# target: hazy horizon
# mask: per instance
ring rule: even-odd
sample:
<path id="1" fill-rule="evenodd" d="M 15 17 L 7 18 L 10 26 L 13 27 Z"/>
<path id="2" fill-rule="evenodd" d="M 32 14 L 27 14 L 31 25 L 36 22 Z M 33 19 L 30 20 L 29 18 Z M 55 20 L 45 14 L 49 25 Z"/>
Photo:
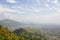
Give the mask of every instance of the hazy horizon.
<path id="1" fill-rule="evenodd" d="M 60 0 L 0 0 L 0 20 L 5 19 L 10 19 L 15 20 L 21 22 L 31 22 L 36 23 L 49 24 L 60 24 Z"/>

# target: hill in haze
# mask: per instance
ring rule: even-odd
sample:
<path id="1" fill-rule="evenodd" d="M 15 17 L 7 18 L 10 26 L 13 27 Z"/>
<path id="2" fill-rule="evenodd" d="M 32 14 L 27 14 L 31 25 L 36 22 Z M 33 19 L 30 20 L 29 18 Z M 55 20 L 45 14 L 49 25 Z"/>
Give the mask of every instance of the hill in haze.
<path id="1" fill-rule="evenodd" d="M 26 30 L 27 28 L 28 32 L 32 31 L 30 32 L 34 31 L 33 32 L 37 30 L 31 30 L 34 29 L 38 29 L 40 33 L 40 29 L 43 30 L 45 31 L 43 32 L 47 32 L 54 36 L 58 36 L 56 37 L 60 38 L 60 26 L 58 25 L 41 25 L 43 24 L 40 25 L 31 23 L 27 23 L 27 24 L 23 22 L 20 22 L 8 19 L 4 19 L 6 20 L 1 20 L 0 23 L 2 25 L 5 27 L 6 27 L 10 30 L 12 31 L 20 28 L 23 28 Z M 28 29 L 31 28 L 33 29 Z M 20 31 L 19 30 L 19 32 L 20 32 Z M 25 29 L 25 28 L 26 28 L 26 29 Z"/>
<path id="2" fill-rule="evenodd" d="M 42 28 L 49 29 L 56 28 L 60 28 L 60 25 L 47 24 L 45 24 L 33 23 L 27 22 L 29 23 L 23 22 L 19 22 L 14 20 L 8 19 L 4 19 L 6 20 L 0 20 L 0 24 L 4 26 L 10 28 L 8 29 L 14 30 L 20 28 L 29 27 L 33 28 L 37 28 L 42 29 Z"/>
<path id="3" fill-rule="evenodd" d="M 20 22 L 14 20 L 8 19 L 4 19 L 6 20 L 0 20 L 0 24 L 4 26 L 10 28 L 8 29 L 14 30 L 20 28 L 28 27 L 35 28 L 40 28 L 39 24 L 34 23 L 30 23 Z"/>
<path id="4" fill-rule="evenodd" d="M 2 25 L 9 28 L 10 29 L 15 30 L 13 29 L 20 28 L 23 23 L 18 22 L 13 20 L 7 19 L 3 20 L 1 20 L 0 23 Z"/>
<path id="5" fill-rule="evenodd" d="M 18 29 L 17 29 L 13 32 L 16 33 L 18 35 L 19 35 L 27 39 L 28 40 L 47 40 L 47 38 L 44 38 L 47 36 L 43 36 L 40 32 L 35 32 L 35 34 L 33 30 L 31 33 L 30 29 L 28 32 L 26 29 L 22 28 Z"/>

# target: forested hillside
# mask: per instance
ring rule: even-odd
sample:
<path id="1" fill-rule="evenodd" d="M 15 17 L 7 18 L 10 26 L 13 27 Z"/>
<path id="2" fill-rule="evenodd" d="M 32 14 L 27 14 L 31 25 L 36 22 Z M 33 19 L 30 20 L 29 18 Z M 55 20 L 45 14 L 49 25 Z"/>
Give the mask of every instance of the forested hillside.
<path id="1" fill-rule="evenodd" d="M 0 40 L 55 40 L 57 39 L 53 39 L 52 36 L 51 36 L 47 34 L 45 34 L 39 31 L 40 30 L 32 29 L 22 28 L 14 30 L 15 31 L 10 31 L 8 28 L 4 27 L 1 25 L 0 26 Z"/>
<path id="2" fill-rule="evenodd" d="M 7 28 L 6 28 L 1 25 L 0 26 L 0 40 L 19 40 L 19 37 Z"/>
<path id="3" fill-rule="evenodd" d="M 24 29 L 22 28 L 14 31 L 14 33 L 11 31 L 7 29 L 9 28 L 6 28 L 1 25 L 0 26 L 0 40 L 46 40 L 46 38 L 40 34 L 38 33 L 32 34 L 34 33 L 28 32 Z M 16 36 L 16 34 L 17 34 L 17 35 Z"/>
<path id="4" fill-rule="evenodd" d="M 32 30 L 27 30 L 23 28 L 19 28 L 21 29 L 17 29 L 13 32 L 27 40 L 47 40 L 49 38 L 45 38 L 47 37 L 43 35 L 39 32 L 35 30 L 34 31 Z M 36 31 L 36 32 L 35 33 L 35 31 Z"/>

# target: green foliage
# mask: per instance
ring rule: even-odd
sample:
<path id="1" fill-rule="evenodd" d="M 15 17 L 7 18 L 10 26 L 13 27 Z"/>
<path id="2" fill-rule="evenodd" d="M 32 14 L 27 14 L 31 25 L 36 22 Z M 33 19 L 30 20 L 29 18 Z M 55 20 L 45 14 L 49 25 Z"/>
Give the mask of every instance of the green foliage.
<path id="1" fill-rule="evenodd" d="M 42 33 L 37 31 L 35 32 L 31 30 L 31 32 L 29 29 L 29 31 L 23 28 L 19 28 L 21 29 L 17 29 L 13 32 L 15 33 L 22 38 L 19 39 L 22 40 L 48 40 L 45 36 L 41 34 Z"/>
<path id="2" fill-rule="evenodd" d="M 17 29 L 13 32 L 8 29 L 9 28 L 3 27 L 4 26 L 0 25 L 0 40 L 54 40 L 52 39 L 47 38 L 51 36 L 48 35 L 47 37 L 45 33 L 45 35 L 42 33 L 38 31 L 31 29 L 32 30 L 28 29 L 28 30 L 23 28 Z"/>
<path id="3" fill-rule="evenodd" d="M 0 40 L 19 40 L 19 37 L 15 34 L 10 31 L 10 30 L 7 29 L 9 28 L 6 28 L 1 25 L 0 26 Z"/>

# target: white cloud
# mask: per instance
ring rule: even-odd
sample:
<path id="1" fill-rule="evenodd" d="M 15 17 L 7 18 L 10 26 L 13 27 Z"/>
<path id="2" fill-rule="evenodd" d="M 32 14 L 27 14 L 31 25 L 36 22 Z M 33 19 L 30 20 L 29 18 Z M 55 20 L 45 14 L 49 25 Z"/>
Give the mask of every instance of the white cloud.
<path id="1" fill-rule="evenodd" d="M 40 15 L 40 14 L 44 14 L 45 11 L 47 11 L 49 13 L 47 10 L 51 10 L 54 11 L 53 8 L 50 8 L 50 9 L 47 8 L 44 9 L 44 8 L 42 8 L 41 9 L 36 7 L 36 8 L 35 7 L 32 7 L 32 8 L 24 8 L 19 6 L 19 7 L 17 7 L 16 6 L 12 8 L 16 8 L 16 10 L 13 9 L 10 9 L 10 8 L 6 8 L 0 5 L 0 15 L 4 16 L 4 18 L 8 18 L 8 19 L 14 19 L 14 20 L 18 20 L 19 21 L 29 22 L 30 21 L 30 22 L 36 22 L 36 23 L 45 23 L 45 24 L 60 24 L 60 9 L 59 8 L 56 8 L 54 7 L 57 11 L 53 13 L 53 12 L 51 12 L 52 14 L 51 15 L 49 14 L 49 15 Z M 39 5 L 40 2 L 39 2 L 40 0 L 37 1 Z M 46 4 L 47 7 L 49 7 L 49 5 L 48 4 Z M 57 3 L 56 1 L 54 3 Z M 14 15 L 13 13 L 15 13 Z M 23 15 L 21 15 L 22 13 Z M 20 14 L 18 15 L 18 14 Z M 7 1 L 8 2 L 8 1 Z M 11 2 L 11 1 L 10 1 Z M 17 15 L 16 15 L 17 14 Z M 25 14 L 25 15 L 24 14 Z M 27 15 L 28 14 L 28 15 Z M 31 15 L 30 15 L 31 14 Z"/>
<path id="2" fill-rule="evenodd" d="M 37 0 L 38 4 L 40 1 L 41 0 Z"/>
<path id="3" fill-rule="evenodd" d="M 48 2 L 50 2 L 50 0 L 45 0 Z"/>
<path id="4" fill-rule="evenodd" d="M 37 0 L 37 4 L 40 5 L 40 0 Z"/>
<path id="5" fill-rule="evenodd" d="M 52 0 L 52 3 L 56 3 L 57 5 L 58 1 L 59 0 Z"/>
<path id="6" fill-rule="evenodd" d="M 50 7 L 50 5 L 46 4 L 45 5 L 46 7 Z"/>
<path id="7" fill-rule="evenodd" d="M 10 15 L 11 17 L 10 12 L 17 12 L 15 10 L 3 7 L 4 6 L 0 5 L 0 17 L 7 18 L 12 18 L 8 16 Z"/>
<path id="8" fill-rule="evenodd" d="M 60 9 L 57 9 L 57 12 L 60 12 Z"/>
<path id="9" fill-rule="evenodd" d="M 6 2 L 12 3 L 16 3 L 16 1 L 14 0 L 6 0 Z"/>
<path id="10" fill-rule="evenodd" d="M 1 4 L 0 7 L 0 12 L 8 11 L 13 12 L 15 12 L 15 10 L 9 8 L 3 7 Z"/>

